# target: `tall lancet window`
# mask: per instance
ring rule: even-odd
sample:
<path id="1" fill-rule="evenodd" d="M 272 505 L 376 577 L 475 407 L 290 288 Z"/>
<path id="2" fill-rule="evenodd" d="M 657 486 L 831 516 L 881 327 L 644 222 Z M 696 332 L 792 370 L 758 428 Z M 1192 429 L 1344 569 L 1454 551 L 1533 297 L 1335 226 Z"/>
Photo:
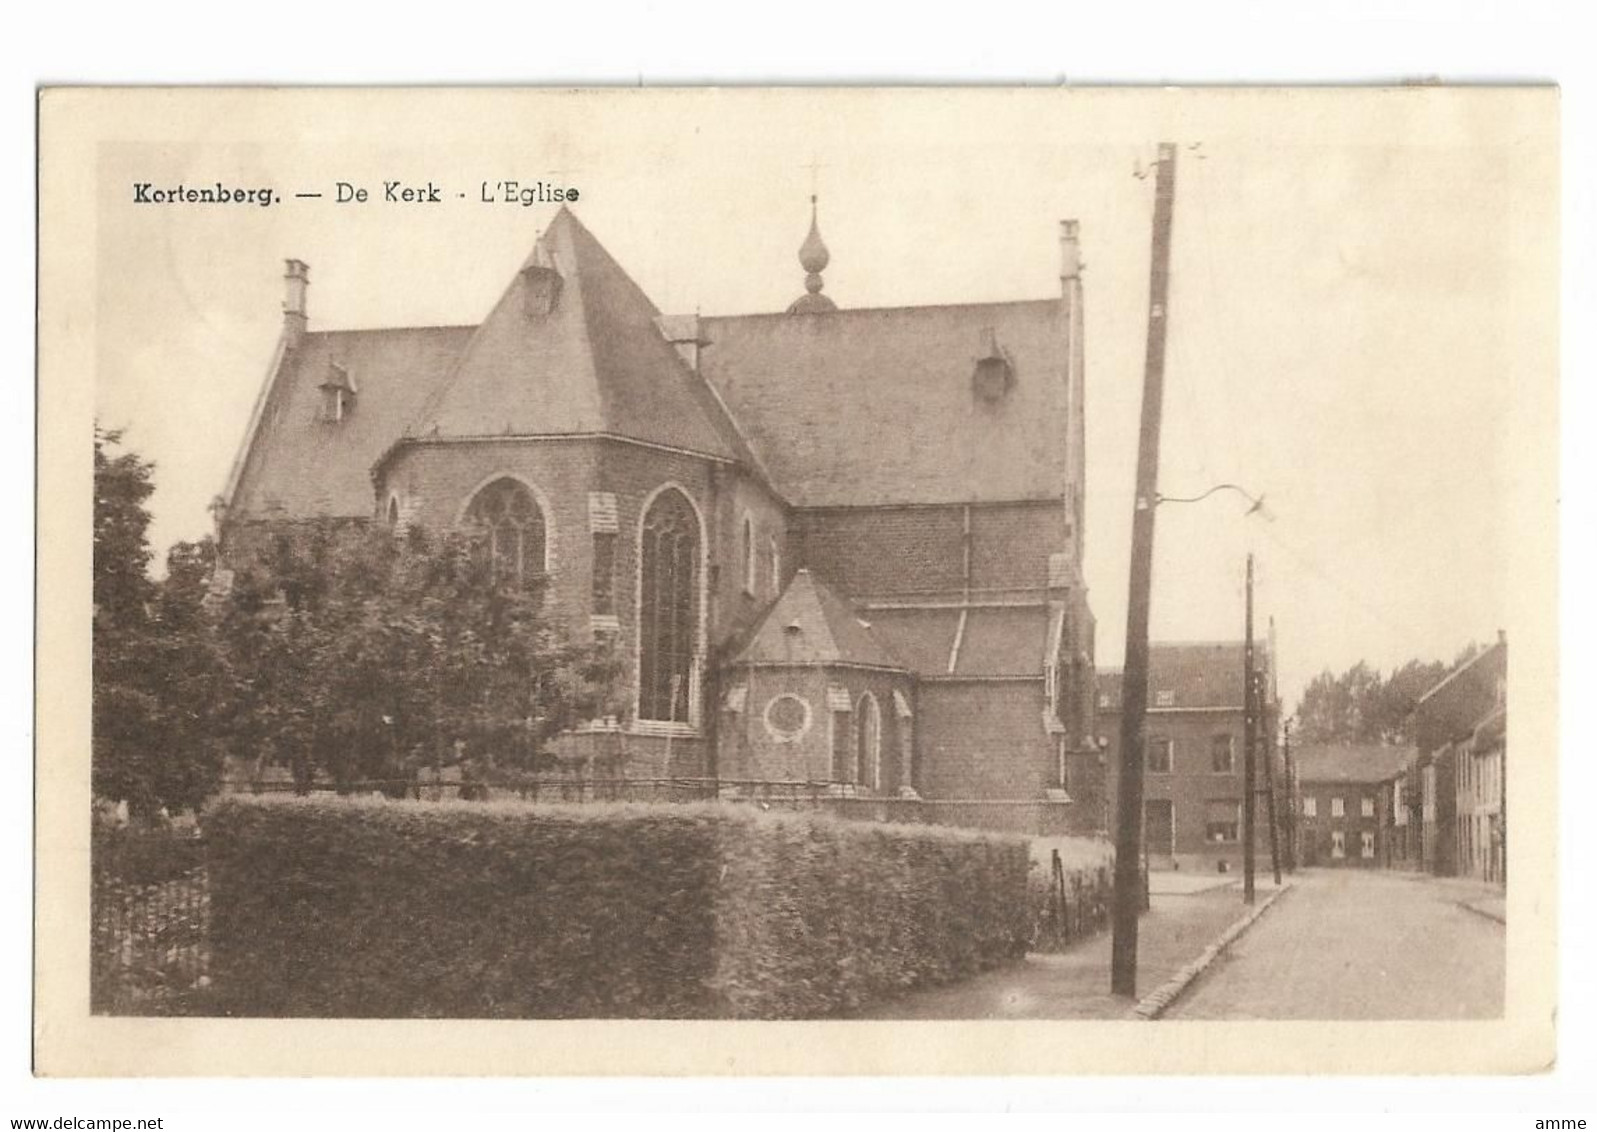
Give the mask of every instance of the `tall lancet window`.
<path id="1" fill-rule="evenodd" d="M 665 490 L 654 499 L 643 519 L 638 616 L 640 648 L 638 719 L 651 721 L 689 722 L 699 615 L 700 534 L 696 513 L 686 496 L 676 489 Z"/>
<path id="2" fill-rule="evenodd" d="M 478 492 L 467 511 L 466 522 L 479 536 L 481 552 L 486 558 L 495 581 L 509 580 L 519 584 L 544 572 L 546 568 L 546 537 L 544 517 L 531 491 L 522 483 L 507 477 L 493 481 Z"/>
<path id="3" fill-rule="evenodd" d="M 877 700 L 871 693 L 865 692 L 858 703 L 856 714 L 857 738 L 857 772 L 856 781 L 874 790 L 881 790 L 881 718 Z"/>

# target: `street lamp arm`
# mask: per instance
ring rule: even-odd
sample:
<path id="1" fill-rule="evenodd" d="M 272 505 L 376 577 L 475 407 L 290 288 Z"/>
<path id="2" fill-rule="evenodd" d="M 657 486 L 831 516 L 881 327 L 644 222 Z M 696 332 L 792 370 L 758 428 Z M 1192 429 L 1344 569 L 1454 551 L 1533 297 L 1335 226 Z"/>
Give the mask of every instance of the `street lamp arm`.
<path id="1" fill-rule="evenodd" d="M 1273 516 L 1266 510 L 1264 496 L 1255 496 L 1239 485 L 1231 483 L 1220 483 L 1197 495 L 1189 497 L 1177 497 L 1160 494 L 1155 495 L 1155 504 L 1172 503 L 1193 503 L 1201 501 L 1222 490 L 1229 490 L 1241 495 L 1251 504 L 1246 514 L 1251 515 L 1257 513 L 1266 520 L 1272 520 Z"/>

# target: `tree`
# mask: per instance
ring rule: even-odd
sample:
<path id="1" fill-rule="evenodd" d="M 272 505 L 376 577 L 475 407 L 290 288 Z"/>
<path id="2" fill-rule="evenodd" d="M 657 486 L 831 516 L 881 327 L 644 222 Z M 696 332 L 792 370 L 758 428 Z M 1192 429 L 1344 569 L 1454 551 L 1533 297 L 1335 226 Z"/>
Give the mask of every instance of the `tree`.
<path id="1" fill-rule="evenodd" d="M 214 552 L 211 542 L 178 544 L 168 557 L 168 578 L 158 584 L 149 577 L 148 500 L 154 489 L 154 465 L 121 446 L 121 432 L 95 428 L 92 676 L 93 702 L 92 790 L 97 798 L 127 802 L 132 813 L 143 815 L 196 807 L 213 789 L 219 758 L 209 724 L 210 711 L 220 684 L 219 658 L 202 603 Z"/>
<path id="2" fill-rule="evenodd" d="M 1459 664 L 1478 650 L 1472 642 L 1459 655 L 1452 666 L 1440 661 L 1410 660 L 1384 678 L 1362 660 L 1338 676 L 1327 670 L 1314 677 L 1305 689 L 1296 711 L 1295 735 L 1301 742 L 1315 744 L 1377 744 L 1402 745 L 1411 742 L 1410 715 L 1416 702 Z"/>
<path id="3" fill-rule="evenodd" d="M 548 763 L 548 739 L 582 721 L 613 712 L 619 668 L 609 647 L 569 642 L 547 604 L 545 585 L 494 578 L 476 542 L 462 534 L 435 535 L 415 527 L 397 536 L 386 528 L 312 523 L 279 532 L 238 564 L 218 628 L 229 671 L 228 732 L 237 750 L 290 767 L 302 788 L 318 773 L 345 787 L 376 780 L 401 785 L 417 767 L 454 760 L 458 740 L 472 756 L 506 774 L 530 772 Z"/>

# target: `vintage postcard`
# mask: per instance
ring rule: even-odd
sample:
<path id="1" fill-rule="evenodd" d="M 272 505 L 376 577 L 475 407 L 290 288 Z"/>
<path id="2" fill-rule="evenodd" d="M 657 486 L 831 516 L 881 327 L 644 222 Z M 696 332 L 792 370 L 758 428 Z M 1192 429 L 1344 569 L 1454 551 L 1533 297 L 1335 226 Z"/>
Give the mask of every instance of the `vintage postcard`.
<path id="1" fill-rule="evenodd" d="M 1558 94 L 1552 87 L 1376 89 L 47 89 L 40 94 L 39 666 L 36 1071 L 46 1075 L 1525 1073 L 1550 1068 L 1556 1053 Z"/>

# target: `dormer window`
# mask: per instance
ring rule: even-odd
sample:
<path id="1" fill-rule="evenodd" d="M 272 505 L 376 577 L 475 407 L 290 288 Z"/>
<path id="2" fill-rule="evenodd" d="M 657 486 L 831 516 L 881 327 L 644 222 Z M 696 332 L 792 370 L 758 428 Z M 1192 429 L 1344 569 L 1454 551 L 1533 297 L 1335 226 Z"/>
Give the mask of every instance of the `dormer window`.
<path id="1" fill-rule="evenodd" d="M 322 421 L 329 423 L 340 423 L 353 411 L 356 389 L 354 383 L 344 366 L 330 361 L 327 373 L 320 386 L 322 397 Z"/>
<path id="2" fill-rule="evenodd" d="M 993 329 L 988 327 L 983 333 L 983 353 L 976 363 L 972 379 L 974 391 L 980 399 L 991 404 L 1001 401 L 1015 384 L 1014 366 L 1007 352 L 1000 347 Z"/>

